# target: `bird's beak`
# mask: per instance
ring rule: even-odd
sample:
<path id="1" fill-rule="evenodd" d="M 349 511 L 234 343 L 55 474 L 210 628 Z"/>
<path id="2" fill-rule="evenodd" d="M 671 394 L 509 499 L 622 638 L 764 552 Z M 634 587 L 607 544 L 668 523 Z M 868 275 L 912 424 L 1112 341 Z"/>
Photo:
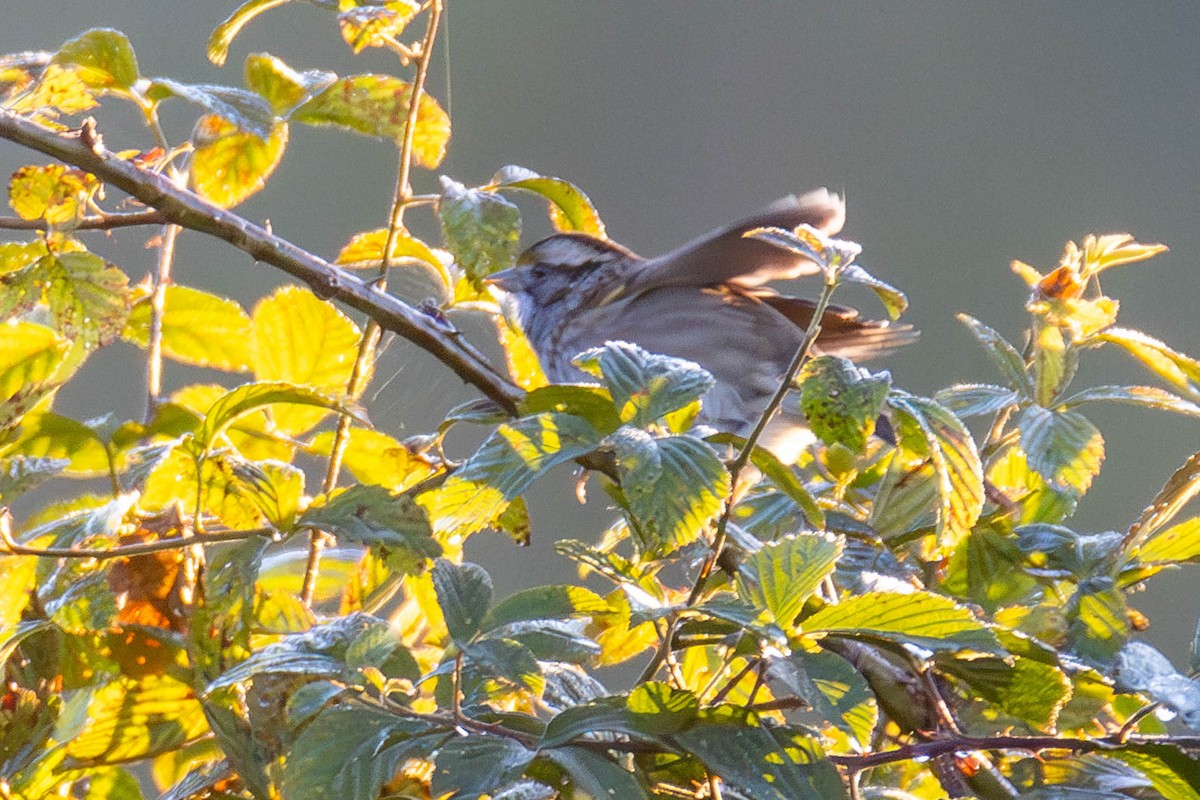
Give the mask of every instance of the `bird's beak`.
<path id="1" fill-rule="evenodd" d="M 484 283 L 494 286 L 506 292 L 515 292 L 519 290 L 521 281 L 519 273 L 516 268 L 508 268 L 489 275 L 484 279 Z"/>

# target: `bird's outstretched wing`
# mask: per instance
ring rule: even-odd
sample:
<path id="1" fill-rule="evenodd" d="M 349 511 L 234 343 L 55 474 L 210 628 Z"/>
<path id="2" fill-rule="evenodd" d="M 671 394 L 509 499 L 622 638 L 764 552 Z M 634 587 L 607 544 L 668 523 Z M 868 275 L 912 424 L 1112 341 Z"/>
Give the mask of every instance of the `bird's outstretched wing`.
<path id="1" fill-rule="evenodd" d="M 901 347 L 917 340 L 920 333 L 910 325 L 863 319 L 855 309 L 831 304 L 823 315 L 821 332 L 816 341 L 817 353 L 841 356 L 859 362 L 886 355 Z M 801 330 L 807 329 L 817 305 L 812 300 L 762 292 L 757 292 L 752 295 L 781 314 Z"/>
<path id="2" fill-rule="evenodd" d="M 802 195 L 784 197 L 744 219 L 711 232 L 663 255 L 650 259 L 642 265 L 630 289 L 636 291 L 675 286 L 712 286 L 728 283 L 743 287 L 757 286 L 769 281 L 799 277 L 817 273 L 815 265 L 800 256 L 760 240 L 744 238 L 743 234 L 757 227 L 781 227 L 789 230 L 803 224 L 812 225 L 828 235 L 838 233 L 845 221 L 845 203 L 838 195 L 823 188 Z"/>

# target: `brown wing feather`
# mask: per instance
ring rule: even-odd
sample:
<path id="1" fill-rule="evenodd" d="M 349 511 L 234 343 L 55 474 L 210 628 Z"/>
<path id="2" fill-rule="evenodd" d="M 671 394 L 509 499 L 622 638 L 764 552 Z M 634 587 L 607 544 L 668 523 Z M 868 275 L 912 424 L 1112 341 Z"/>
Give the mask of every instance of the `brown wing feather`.
<path id="1" fill-rule="evenodd" d="M 908 325 L 862 319 L 855 309 L 833 305 L 828 307 L 822 319 L 822 331 L 815 344 L 821 353 L 842 356 L 858 362 L 885 355 L 918 339 L 920 333 Z M 773 308 L 801 329 L 807 329 L 815 311 L 815 302 L 806 299 L 772 294 L 756 294 L 756 298 Z"/>
<path id="2" fill-rule="evenodd" d="M 755 286 L 774 280 L 799 277 L 817 273 L 815 265 L 793 253 L 759 240 L 744 238 L 743 233 L 758 227 L 794 228 L 801 224 L 810 224 L 830 236 L 839 231 L 844 221 L 845 205 L 841 198 L 825 189 L 817 189 L 800 197 L 790 196 L 777 201 L 744 219 L 706 234 L 668 253 L 646 261 L 630 288 L 635 291 L 674 286 L 712 286 L 729 283 L 745 287 Z"/>

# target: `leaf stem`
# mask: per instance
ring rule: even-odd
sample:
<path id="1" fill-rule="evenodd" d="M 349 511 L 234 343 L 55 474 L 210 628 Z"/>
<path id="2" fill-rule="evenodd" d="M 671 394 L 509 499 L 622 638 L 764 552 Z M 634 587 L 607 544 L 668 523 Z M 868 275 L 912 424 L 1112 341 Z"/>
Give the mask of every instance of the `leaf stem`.
<path id="1" fill-rule="evenodd" d="M 404 228 L 404 212 L 413 194 L 410 180 L 412 167 L 414 141 L 419 109 L 443 6 L 442 0 L 430 2 L 427 26 L 410 93 L 408 113 L 398 158 L 398 174 L 390 214 L 388 232 L 383 250 L 379 274 L 374 287 L 381 293 L 386 291 L 386 281 L 392 253 L 396 240 Z M 357 400 L 367 388 L 382 328 L 376 320 L 369 318 L 361 338 L 346 390 L 348 399 Z M 337 423 L 323 485 L 324 493 L 331 492 L 337 485 L 352 424 L 351 417 L 341 416 Z M 311 605 L 319 570 L 321 552 L 329 538 L 324 532 L 313 530 L 310 535 L 309 549 L 300 600 L 307 608 Z"/>

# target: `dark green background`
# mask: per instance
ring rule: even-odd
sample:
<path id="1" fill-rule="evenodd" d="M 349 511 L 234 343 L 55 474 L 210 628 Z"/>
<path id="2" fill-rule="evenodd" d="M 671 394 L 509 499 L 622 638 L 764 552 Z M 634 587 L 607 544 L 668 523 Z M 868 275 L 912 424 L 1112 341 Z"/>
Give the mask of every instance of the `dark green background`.
<path id="1" fill-rule="evenodd" d="M 1024 322 L 1025 287 L 1007 268 L 1012 258 L 1052 267 L 1066 239 L 1119 229 L 1172 246 L 1171 254 L 1111 275 L 1104 288 L 1122 300 L 1122 322 L 1200 354 L 1197 308 L 1200 48 L 1200 3 L 984 2 L 672 3 L 449 0 L 449 63 L 443 39 L 430 86 L 452 113 L 455 133 L 443 171 L 465 182 L 481 182 L 510 162 L 573 180 L 589 191 L 615 238 L 649 255 L 791 191 L 828 183 L 849 196 L 848 236 L 864 243 L 863 263 L 908 292 L 923 340 L 887 364 L 903 387 L 924 393 L 953 382 L 996 378 L 954 314 L 965 310 L 1015 338 Z M 242 34 L 222 71 L 204 60 L 206 35 L 237 3 L 163 0 L 4 0 L 0 52 L 53 47 L 85 28 L 106 24 L 130 34 L 145 74 L 241 85 L 240 64 L 246 53 L 269 49 L 297 68 L 391 71 L 396 63 L 384 54 L 353 59 L 325 13 L 302 2 L 267 13 Z M 394 154 L 389 144 L 307 128 L 296 132 L 278 173 L 266 190 L 240 210 L 303 246 L 331 256 L 351 233 L 383 224 L 394 178 Z M 1124 529 L 1173 469 L 1200 446 L 1200 423 L 1128 407 L 1095 412 L 1108 443 L 1109 461 L 1074 522 L 1081 530 Z M 534 547 L 519 552 L 497 538 L 474 539 L 468 553 L 494 571 L 501 591 L 564 577 L 570 570 L 550 549 L 555 537 L 592 538 L 610 517 L 599 500 L 580 510 L 568 496 L 568 473 L 534 493 Z M 421 433 L 468 390 L 429 359 L 398 342 L 389 349 L 380 378 L 395 377 L 373 402 L 373 418 L 383 429 Z M 282 276 L 219 244 L 188 234 L 180 246 L 179 280 L 251 300 L 280 282 Z M 65 412 L 86 417 L 110 409 L 141 413 L 140 369 L 135 351 L 121 345 L 99 355 L 59 405 Z M 1194 571 L 1157 579 L 1148 595 L 1135 600 L 1155 621 L 1150 637 L 1178 660 L 1183 657 L 1200 607 Z M 125 231 L 96 247 L 138 278 L 152 267 L 142 233 Z M 1119 355 L 1100 353 L 1084 363 L 1080 384 L 1146 380 Z M 102 130 L 113 149 L 149 144 L 134 117 L 104 113 Z M 5 173 L 34 158 L 0 142 L 0 167 Z M 193 111 L 169 115 L 177 138 L 185 136 Z M 194 372 L 175 366 L 169 380 L 191 380 Z M 421 174 L 417 189 L 432 190 L 434 176 Z M 487 329 L 463 321 L 481 339 Z"/>

